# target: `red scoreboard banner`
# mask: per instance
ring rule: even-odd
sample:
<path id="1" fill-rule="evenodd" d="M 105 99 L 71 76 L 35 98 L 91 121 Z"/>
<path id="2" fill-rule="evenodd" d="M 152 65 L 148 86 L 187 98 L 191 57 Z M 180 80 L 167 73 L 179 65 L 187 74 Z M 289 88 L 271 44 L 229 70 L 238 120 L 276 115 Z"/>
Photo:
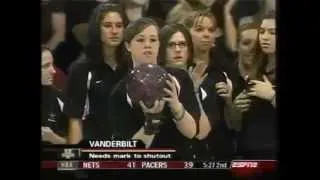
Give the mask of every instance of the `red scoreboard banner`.
<path id="1" fill-rule="evenodd" d="M 277 160 L 244 160 L 222 161 L 175 161 L 175 149 L 152 149 L 130 148 L 103 148 L 99 147 L 81 148 L 45 148 L 43 156 L 45 160 L 40 162 L 42 169 L 52 169 L 61 171 L 92 170 L 125 169 L 164 169 L 187 170 L 201 169 L 214 170 L 225 170 L 236 176 L 250 176 L 259 173 L 272 172 L 270 173 L 276 172 L 277 166 Z"/>
<path id="2" fill-rule="evenodd" d="M 277 165 L 275 160 L 236 160 L 231 162 L 223 161 L 205 161 L 201 162 L 183 161 L 42 161 L 41 167 L 45 169 L 71 170 L 82 170 L 117 169 L 205 169 L 230 170 L 237 174 L 244 174 L 259 171 L 271 171 L 275 170 Z"/>

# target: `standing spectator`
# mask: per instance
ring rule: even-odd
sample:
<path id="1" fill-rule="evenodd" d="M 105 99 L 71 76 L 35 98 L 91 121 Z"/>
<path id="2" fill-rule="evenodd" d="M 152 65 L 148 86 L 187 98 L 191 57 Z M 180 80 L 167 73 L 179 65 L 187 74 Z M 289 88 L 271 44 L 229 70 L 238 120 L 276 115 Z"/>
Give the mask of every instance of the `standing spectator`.
<path id="1" fill-rule="evenodd" d="M 159 59 L 159 64 L 168 67 L 178 68 L 182 69 L 186 71 L 193 65 L 193 45 L 191 36 L 188 30 L 183 25 L 177 24 L 170 24 L 162 28 L 160 32 L 160 42 Z M 194 78 L 197 70 L 189 73 L 192 78 L 194 86 L 194 91 L 196 92 L 196 96 L 200 110 L 199 130 L 196 136 L 190 141 L 189 145 L 185 150 L 187 154 L 192 157 L 193 160 L 200 159 L 210 159 L 210 156 L 207 151 L 203 151 L 203 140 L 207 138 L 210 131 L 214 131 L 212 122 L 211 124 L 202 106 L 200 92 L 198 91 L 199 87 L 198 87 L 206 77 L 207 75 L 202 76 L 203 71 L 198 74 L 201 74 L 199 78 Z"/>
<path id="2" fill-rule="evenodd" d="M 162 66 L 170 67 L 175 68 L 179 68 L 184 70 L 187 71 L 189 67 L 193 65 L 193 45 L 191 36 L 188 30 L 183 25 L 179 24 L 171 24 L 164 26 L 160 31 L 160 44 L 158 60 L 158 64 Z"/>
<path id="3" fill-rule="evenodd" d="M 196 65 L 190 70 L 190 73 L 194 83 L 196 94 L 197 92 L 204 111 L 208 118 L 211 128 L 208 128 L 208 125 L 203 125 L 206 133 L 204 133 L 201 141 L 197 145 L 199 147 L 199 158 L 204 159 L 208 158 L 213 160 L 216 159 L 231 159 L 234 151 L 233 140 L 233 133 L 231 129 L 231 120 L 233 115 L 232 96 L 231 98 L 232 90 L 232 84 L 226 73 L 224 73 L 221 64 L 221 60 L 217 59 L 213 56 L 215 52 L 214 49 L 217 47 L 211 47 L 215 40 L 215 34 L 217 26 L 217 22 L 214 15 L 207 11 L 203 12 L 195 12 L 191 14 L 185 19 L 184 24 L 189 30 L 191 35 L 194 49 L 193 63 Z M 203 124 L 209 124 L 207 122 L 203 121 Z"/>
<path id="4" fill-rule="evenodd" d="M 224 13 L 223 18 L 224 16 L 225 35 L 225 39 L 227 47 L 231 52 L 237 52 L 237 41 L 238 35 L 237 31 L 239 26 L 241 26 L 241 24 L 247 23 L 255 21 L 256 22 L 260 21 L 262 16 L 263 17 L 266 13 L 267 12 L 276 10 L 275 9 L 275 5 L 274 0 L 268 1 L 270 0 L 264 0 L 260 1 L 260 6 L 258 6 L 258 1 L 253 1 L 252 2 L 252 3 L 256 3 L 258 7 L 251 9 L 255 9 L 249 13 L 247 10 L 249 5 L 248 3 L 251 2 L 251 1 L 246 1 L 232 0 L 228 0 L 226 4 L 224 6 Z M 238 11 L 247 12 L 238 14 L 233 12 Z"/>
<path id="5" fill-rule="evenodd" d="M 223 6 L 225 2 L 210 0 L 209 1 L 203 0 L 180 0 L 178 4 L 171 10 L 167 16 L 166 23 L 170 24 L 171 23 L 178 23 L 183 24 L 185 20 L 189 15 L 198 11 L 205 12 L 210 12 L 215 15 L 216 26 L 214 34 L 215 36 L 214 44 L 211 45 L 215 47 L 214 52 L 211 56 L 220 61 L 221 68 L 228 73 L 230 73 L 231 64 L 235 63 L 234 62 L 234 54 L 227 49 L 223 29 Z"/>
<path id="6" fill-rule="evenodd" d="M 276 129 L 276 93 L 274 88 L 275 80 L 275 58 L 276 48 L 275 44 L 276 36 L 276 30 L 274 14 L 271 13 L 265 16 L 263 19 L 258 32 L 258 44 L 256 62 L 257 60 L 255 73 L 250 73 L 248 77 L 242 87 L 237 90 L 238 94 L 233 102 L 240 113 L 241 111 L 241 118 L 238 119 L 240 124 L 240 131 L 238 135 L 238 154 L 241 158 L 250 159 L 276 159 L 277 150 Z"/>
<path id="7" fill-rule="evenodd" d="M 258 68 L 257 68 L 259 61 L 256 57 L 257 57 L 256 52 L 258 44 L 258 35 L 259 23 L 251 21 L 247 21 L 240 24 L 238 31 L 239 38 L 237 48 L 237 59 L 232 68 L 231 78 L 233 83 L 234 92 L 233 93 L 233 98 L 239 94 L 237 91 L 245 86 L 246 80 L 245 80 L 248 76 L 253 77 L 257 72 Z M 233 120 L 233 128 L 237 130 L 241 129 L 240 125 L 240 121 L 237 121 L 238 117 Z"/>
<path id="8" fill-rule="evenodd" d="M 121 44 L 123 40 L 123 33 L 125 25 L 123 13 L 118 5 L 106 3 L 102 3 L 96 7 L 90 19 L 88 33 L 88 42 L 86 46 L 84 55 L 78 60 L 71 65 L 66 92 L 67 100 L 65 110 L 69 118 L 69 143 L 73 144 L 77 143 L 83 139 L 98 138 L 107 138 L 111 137 L 111 125 L 108 116 L 108 102 L 109 94 L 114 86 L 123 75 L 127 73 L 127 69 L 128 63 L 122 61 Z"/>

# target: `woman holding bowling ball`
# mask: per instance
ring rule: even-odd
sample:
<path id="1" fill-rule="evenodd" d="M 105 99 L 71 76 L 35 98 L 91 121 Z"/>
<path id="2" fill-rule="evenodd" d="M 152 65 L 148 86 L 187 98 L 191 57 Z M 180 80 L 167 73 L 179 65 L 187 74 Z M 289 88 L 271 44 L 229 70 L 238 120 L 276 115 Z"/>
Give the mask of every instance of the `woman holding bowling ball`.
<path id="1" fill-rule="evenodd" d="M 234 100 L 234 103 L 238 110 L 240 115 L 239 119 L 241 126 L 239 130 L 237 155 L 241 158 L 250 159 L 275 159 L 276 157 L 276 109 L 276 93 L 274 88 L 275 78 L 275 60 L 276 46 L 275 42 L 276 36 L 276 30 L 274 13 L 272 12 L 266 15 L 263 19 L 258 30 L 258 48 L 257 46 L 255 61 L 257 61 L 254 73 L 249 73 L 245 80 L 242 87 L 237 90 L 238 94 Z"/>
<path id="2" fill-rule="evenodd" d="M 197 132 L 196 122 L 199 118 L 200 114 L 193 89 L 192 81 L 184 70 L 169 68 L 164 69 L 169 73 L 168 78 L 165 82 L 167 87 L 162 89 L 166 96 L 154 101 L 154 103 L 148 106 L 142 101 L 136 103 L 132 103 L 132 99 L 129 95 L 127 87 L 129 80 L 128 76 L 119 82 L 111 95 L 109 102 L 109 118 L 113 120 L 114 129 L 113 134 L 116 139 L 138 139 L 142 141 L 146 147 L 162 147 L 173 148 L 177 150 L 178 158 L 185 159 L 183 152 L 185 140 L 193 138 Z M 149 18 L 142 18 L 128 25 L 124 36 L 126 48 L 130 52 L 134 68 L 138 67 L 145 63 L 156 65 L 160 43 L 159 36 L 159 29 L 155 21 Z M 137 86 L 137 88 L 145 88 L 142 86 Z"/>

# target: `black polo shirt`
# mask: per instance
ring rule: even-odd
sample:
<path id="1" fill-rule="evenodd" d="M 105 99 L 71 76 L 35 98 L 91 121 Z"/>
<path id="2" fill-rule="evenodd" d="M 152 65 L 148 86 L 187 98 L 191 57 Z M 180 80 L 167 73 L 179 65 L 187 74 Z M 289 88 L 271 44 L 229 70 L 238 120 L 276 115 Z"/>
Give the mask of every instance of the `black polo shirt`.
<path id="1" fill-rule="evenodd" d="M 210 53 L 211 61 L 209 66 L 212 67 L 214 66 L 217 72 L 217 70 L 220 72 L 225 72 L 227 73 L 229 78 L 231 79 L 233 77 L 231 77 L 234 73 L 233 67 L 237 60 L 237 58 L 236 60 L 237 54 L 230 51 L 228 49 L 225 44 L 224 36 L 222 36 L 216 39 L 216 46 L 213 48 L 211 48 Z"/>
<path id="2" fill-rule="evenodd" d="M 42 93 L 41 114 L 41 126 L 50 127 L 53 131 L 54 132 L 60 136 L 64 137 L 67 133 L 67 119 L 64 113 L 63 112 L 64 102 L 64 98 L 62 92 L 58 91 L 58 90 L 51 86 L 42 86 Z"/>
<path id="3" fill-rule="evenodd" d="M 228 128 L 224 116 L 224 109 L 225 103 L 223 99 L 218 95 L 216 91 L 215 84 L 219 82 L 226 82 L 226 78 L 222 71 L 220 66 L 215 67 L 208 67 L 207 71 L 208 75 L 207 77 L 200 86 L 199 94 L 202 105 L 212 127 L 211 131 L 206 139 L 199 141 L 200 140 L 195 141 L 194 145 L 197 150 L 197 159 L 208 160 L 227 160 L 231 159 L 234 152 L 233 137 L 233 131 Z"/>
<path id="4" fill-rule="evenodd" d="M 133 106 L 130 104 L 130 100 L 128 100 L 126 86 L 127 78 L 124 79 L 118 83 L 111 95 L 109 103 L 109 108 L 108 119 L 111 120 L 112 118 L 113 126 L 113 134 L 115 138 L 120 139 L 131 139 L 134 134 L 143 126 L 145 119 L 144 115 L 140 107 Z M 160 126 L 160 131 L 155 137 L 151 145 L 153 147 L 173 148 L 177 150 L 179 158 L 186 159 L 186 154 L 192 154 L 185 151 L 187 151 L 186 147 L 188 147 L 189 140 L 180 133 L 177 128 L 173 120 L 173 116 L 168 106 L 166 104 L 162 115 L 164 123 Z M 193 85 L 192 81 L 188 75 L 186 71 L 178 69 L 166 68 L 167 71 L 176 77 L 180 87 L 179 100 L 183 105 L 187 112 L 188 111 L 195 120 L 197 125 L 200 117 L 200 112 L 195 95 L 193 91 Z"/>
<path id="5" fill-rule="evenodd" d="M 70 70 L 68 77 L 66 91 L 66 95 L 67 99 L 65 109 L 66 114 L 71 118 L 75 118 L 84 119 L 83 124 L 84 135 L 84 139 L 93 138 L 106 138 L 110 137 L 111 133 L 110 127 L 108 119 L 108 103 L 109 95 L 113 87 L 118 81 L 121 77 L 123 73 L 119 70 L 113 70 L 111 67 L 104 63 L 97 65 L 92 65 L 84 58 L 76 61 L 71 65 Z M 87 116 L 83 117 L 85 110 L 84 106 L 86 101 L 87 94 L 88 92 L 89 104 L 89 113 Z M 88 73 L 91 72 L 91 77 L 90 86 L 89 91 L 87 87 L 88 79 Z"/>
<path id="6" fill-rule="evenodd" d="M 276 129 L 277 127 L 276 110 L 271 103 L 265 100 L 259 99 L 261 98 L 252 97 L 252 101 L 251 108 L 246 112 L 242 114 L 242 127 L 241 131 L 237 135 L 237 155 L 247 159 L 276 159 L 277 143 L 277 133 Z M 237 84 L 234 90 L 234 98 L 240 94 L 247 86 L 244 80 L 240 75 L 239 69 L 237 72 Z"/>

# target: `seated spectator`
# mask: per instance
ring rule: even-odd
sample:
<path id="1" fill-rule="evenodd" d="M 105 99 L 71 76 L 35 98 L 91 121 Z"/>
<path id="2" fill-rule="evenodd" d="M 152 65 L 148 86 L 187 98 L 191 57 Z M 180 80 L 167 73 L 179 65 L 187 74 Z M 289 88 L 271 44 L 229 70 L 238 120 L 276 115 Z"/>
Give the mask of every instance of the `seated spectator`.
<path id="1" fill-rule="evenodd" d="M 61 93 L 52 86 L 54 78 L 54 75 L 56 72 L 53 65 L 53 55 L 48 47 L 43 46 L 41 50 L 41 76 L 42 92 L 41 115 L 41 125 L 42 141 L 46 143 L 55 144 L 65 144 L 66 142 L 67 121 L 66 117 L 63 113 L 64 99 Z"/>

